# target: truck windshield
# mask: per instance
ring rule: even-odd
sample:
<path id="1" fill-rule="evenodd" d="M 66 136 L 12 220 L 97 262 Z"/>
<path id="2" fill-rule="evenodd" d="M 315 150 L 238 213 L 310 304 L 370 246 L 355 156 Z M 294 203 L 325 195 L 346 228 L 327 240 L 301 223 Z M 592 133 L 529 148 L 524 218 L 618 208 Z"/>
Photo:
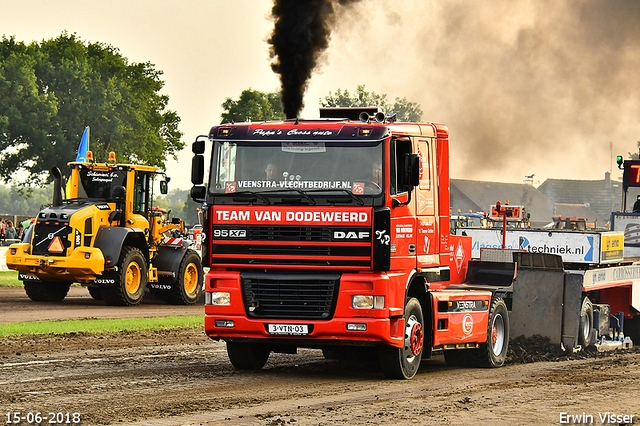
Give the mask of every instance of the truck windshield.
<path id="1" fill-rule="evenodd" d="M 79 177 L 78 198 L 86 198 L 110 200 L 113 187 L 118 186 L 125 186 L 126 171 L 116 170 L 109 170 L 101 171 L 79 165 Z"/>
<path id="2" fill-rule="evenodd" d="M 304 192 L 305 196 L 325 196 L 329 193 L 351 197 L 355 195 L 362 198 L 371 198 L 382 194 L 384 186 L 383 173 L 383 141 L 373 141 L 356 143 L 307 141 L 270 143 L 214 141 L 209 189 L 211 194 L 247 194 L 266 195 L 287 192 Z"/>

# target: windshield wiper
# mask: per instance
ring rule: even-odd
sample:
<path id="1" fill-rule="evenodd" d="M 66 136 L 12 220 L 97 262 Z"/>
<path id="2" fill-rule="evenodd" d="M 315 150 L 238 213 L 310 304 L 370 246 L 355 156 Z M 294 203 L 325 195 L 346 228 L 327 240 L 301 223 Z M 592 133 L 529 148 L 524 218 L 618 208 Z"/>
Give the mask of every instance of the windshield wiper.
<path id="1" fill-rule="evenodd" d="M 253 196 L 253 197 L 261 199 L 263 201 L 268 205 L 272 204 L 271 203 L 270 199 L 266 196 L 265 196 L 258 192 L 244 191 L 240 191 L 242 192 L 236 192 L 220 194 L 216 194 L 215 196 Z"/>
<path id="2" fill-rule="evenodd" d="M 65 202 L 82 202 L 86 203 L 95 202 L 114 202 L 107 199 L 108 198 L 96 197 L 78 197 L 76 198 L 67 198 L 62 201 Z"/>
<path id="3" fill-rule="evenodd" d="M 337 189 L 314 189 L 307 192 L 322 192 L 337 191 L 342 192 L 347 194 L 360 205 L 364 205 L 364 201 L 356 196 L 352 191 L 345 189 L 339 189 L 335 188 Z"/>
<path id="4" fill-rule="evenodd" d="M 306 199 L 309 201 L 310 205 L 316 205 L 317 203 L 315 200 L 308 196 L 306 192 L 303 190 L 295 188 L 282 188 L 284 189 L 280 189 L 269 191 L 263 191 L 259 192 L 262 194 L 267 193 L 274 193 L 287 192 L 294 191 L 301 195 Z"/>

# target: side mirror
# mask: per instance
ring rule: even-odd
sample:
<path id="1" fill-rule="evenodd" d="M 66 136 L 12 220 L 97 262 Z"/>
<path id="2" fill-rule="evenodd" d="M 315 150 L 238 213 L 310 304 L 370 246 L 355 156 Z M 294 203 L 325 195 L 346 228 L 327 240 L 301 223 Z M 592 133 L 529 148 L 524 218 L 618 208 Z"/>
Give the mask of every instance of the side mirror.
<path id="1" fill-rule="evenodd" d="M 406 153 L 403 158 L 402 166 L 403 176 L 403 189 L 408 190 L 419 185 L 420 179 L 420 157 L 418 154 L 414 154 Z"/>
<path id="2" fill-rule="evenodd" d="M 206 188 L 203 186 L 193 186 L 191 189 L 190 193 L 190 197 L 196 202 L 204 202 L 206 197 Z"/>
<path id="3" fill-rule="evenodd" d="M 112 195 L 113 201 L 120 202 L 126 201 L 125 200 L 126 194 L 126 190 L 124 186 L 114 186 L 112 190 Z"/>
<path id="4" fill-rule="evenodd" d="M 207 138 L 207 136 L 205 136 L 201 135 L 196 138 L 192 145 L 192 152 L 195 154 L 202 154 L 205 152 L 206 144 L 205 146 L 206 140 L 207 139 L 204 140 L 200 138 Z"/>
<path id="5" fill-rule="evenodd" d="M 200 154 L 193 155 L 192 162 L 191 177 L 191 181 L 193 185 L 201 185 L 204 180 L 204 156 Z"/>
<path id="6" fill-rule="evenodd" d="M 161 182 L 160 180 L 160 191 L 162 195 L 166 195 L 168 192 L 168 183 L 166 180 L 162 180 Z"/>

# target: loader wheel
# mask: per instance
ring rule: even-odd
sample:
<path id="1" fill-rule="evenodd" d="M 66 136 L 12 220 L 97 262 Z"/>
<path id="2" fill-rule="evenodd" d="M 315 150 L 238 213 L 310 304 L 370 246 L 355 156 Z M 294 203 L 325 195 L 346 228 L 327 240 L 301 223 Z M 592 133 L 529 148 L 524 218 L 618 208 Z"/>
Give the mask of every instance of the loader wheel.
<path id="1" fill-rule="evenodd" d="M 379 358 L 381 370 L 388 379 L 410 379 L 415 376 L 419 368 L 422 356 L 424 344 L 424 322 L 422 309 L 419 301 L 415 298 L 410 298 L 405 305 L 404 320 L 405 320 L 404 343 L 401 348 L 390 346 L 384 346 L 379 348 Z"/>
<path id="2" fill-rule="evenodd" d="M 585 296 L 582 302 L 581 313 L 579 323 L 578 344 L 585 348 L 593 344 L 593 306 L 589 298 Z"/>
<path id="3" fill-rule="evenodd" d="M 59 302 L 63 300 L 68 293 L 71 284 L 70 282 L 50 281 L 41 281 L 35 282 L 23 281 L 24 288 L 27 295 L 32 301 L 45 302 Z"/>
<path id="4" fill-rule="evenodd" d="M 89 293 L 91 297 L 95 300 L 103 300 L 103 299 L 100 288 L 100 287 L 95 286 L 97 287 L 87 287 Z"/>
<path id="5" fill-rule="evenodd" d="M 508 348 L 509 338 L 509 322 L 507 308 L 505 302 L 500 298 L 496 298 L 492 301 L 489 313 L 487 335 L 487 341 L 480 345 L 479 349 L 472 349 L 472 362 L 473 366 L 491 368 L 500 367 L 505 363 Z"/>
<path id="6" fill-rule="evenodd" d="M 171 285 L 171 289 L 167 291 L 159 291 L 155 294 L 167 303 L 177 305 L 192 305 L 196 303 L 202 294 L 203 278 L 203 273 L 200 256 L 194 250 L 187 250 L 180 264 L 175 280 Z"/>
<path id="7" fill-rule="evenodd" d="M 271 351 L 264 345 L 256 343 L 251 343 L 227 342 L 227 354 L 232 365 L 239 370 L 260 370 L 266 363 L 269 357 Z"/>
<path id="8" fill-rule="evenodd" d="M 143 298 L 147 282 L 147 269 L 145 259 L 140 250 L 136 248 L 124 246 L 122 250 L 117 266 L 117 271 L 113 273 L 116 282 L 115 286 L 104 286 L 100 288 L 100 292 L 105 301 L 110 305 L 133 306 L 139 304 Z"/>

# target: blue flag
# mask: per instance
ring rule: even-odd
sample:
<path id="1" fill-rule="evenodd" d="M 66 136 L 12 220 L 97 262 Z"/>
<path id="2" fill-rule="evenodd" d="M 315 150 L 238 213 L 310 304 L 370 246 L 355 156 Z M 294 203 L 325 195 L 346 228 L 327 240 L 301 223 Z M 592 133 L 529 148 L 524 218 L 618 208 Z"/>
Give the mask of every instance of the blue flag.
<path id="1" fill-rule="evenodd" d="M 86 158 L 89 147 L 89 126 L 87 126 L 84 131 L 77 153 L 76 162 L 87 162 Z"/>

